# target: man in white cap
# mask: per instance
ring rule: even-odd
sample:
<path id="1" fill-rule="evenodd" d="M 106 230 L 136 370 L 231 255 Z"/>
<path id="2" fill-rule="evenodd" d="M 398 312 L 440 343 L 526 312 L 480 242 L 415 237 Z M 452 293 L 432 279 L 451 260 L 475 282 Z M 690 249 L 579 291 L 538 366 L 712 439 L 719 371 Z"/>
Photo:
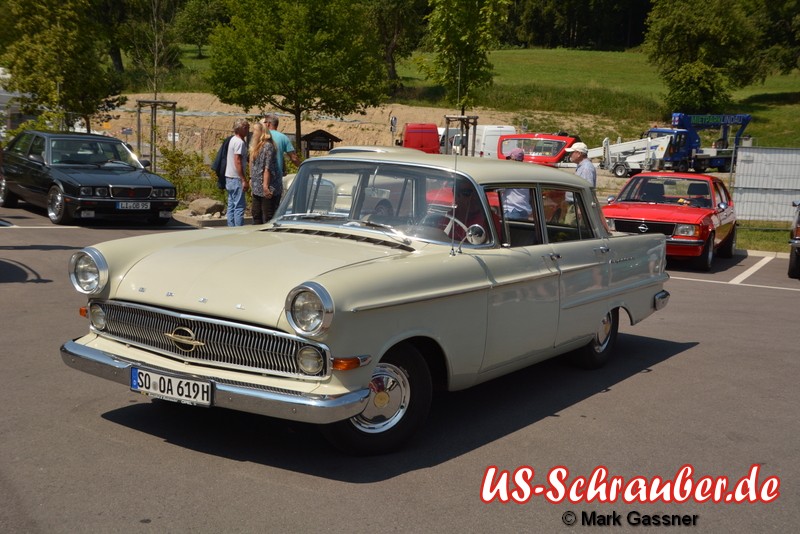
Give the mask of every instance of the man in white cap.
<path id="1" fill-rule="evenodd" d="M 570 154 L 570 161 L 577 164 L 576 174 L 590 183 L 594 189 L 596 186 L 596 169 L 588 157 L 588 146 L 582 142 L 577 142 L 565 150 Z"/>

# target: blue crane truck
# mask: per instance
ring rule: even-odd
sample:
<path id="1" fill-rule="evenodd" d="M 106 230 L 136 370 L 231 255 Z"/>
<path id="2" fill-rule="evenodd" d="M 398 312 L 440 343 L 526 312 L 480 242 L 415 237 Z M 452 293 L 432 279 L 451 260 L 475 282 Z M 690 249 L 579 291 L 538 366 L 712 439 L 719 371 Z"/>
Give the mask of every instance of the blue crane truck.
<path id="1" fill-rule="evenodd" d="M 752 116 L 747 114 L 688 115 L 681 113 L 672 113 L 671 128 L 653 128 L 648 131 L 648 135 L 651 139 L 670 135 L 673 139 L 663 158 L 663 168 L 683 172 L 693 169 L 698 172 L 704 172 L 711 167 L 720 172 L 729 172 L 734 164 L 735 149 L 740 145 L 743 133 Z M 720 129 L 720 136 L 713 144 L 711 148 L 702 148 L 698 131 L 706 129 Z M 729 143 L 729 135 L 732 127 L 736 128 L 733 144 Z"/>

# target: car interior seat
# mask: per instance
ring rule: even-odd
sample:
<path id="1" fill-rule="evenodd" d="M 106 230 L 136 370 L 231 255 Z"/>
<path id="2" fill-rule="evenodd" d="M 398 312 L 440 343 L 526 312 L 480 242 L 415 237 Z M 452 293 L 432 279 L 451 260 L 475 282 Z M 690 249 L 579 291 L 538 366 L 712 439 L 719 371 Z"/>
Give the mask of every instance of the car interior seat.
<path id="1" fill-rule="evenodd" d="M 708 185 L 704 183 L 695 182 L 690 184 L 687 189 L 687 196 L 692 197 L 693 202 L 694 201 L 702 207 L 710 207 L 711 203 Z"/>
<path id="2" fill-rule="evenodd" d="M 663 202 L 665 193 L 664 192 L 664 185 L 661 183 L 655 183 L 649 182 L 643 185 L 641 199 L 646 201 L 653 202 Z"/>

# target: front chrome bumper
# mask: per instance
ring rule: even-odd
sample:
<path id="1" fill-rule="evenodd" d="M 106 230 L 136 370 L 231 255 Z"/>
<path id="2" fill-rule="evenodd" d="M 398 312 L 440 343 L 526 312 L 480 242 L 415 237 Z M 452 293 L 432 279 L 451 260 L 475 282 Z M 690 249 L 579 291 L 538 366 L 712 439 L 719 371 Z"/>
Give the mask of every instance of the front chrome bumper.
<path id="1" fill-rule="evenodd" d="M 311 394 L 299 392 L 284 392 L 267 390 L 254 385 L 250 388 L 245 384 L 231 384 L 205 377 L 183 374 L 183 378 L 195 380 L 199 379 L 211 381 L 212 390 L 212 405 L 219 407 L 278 418 L 317 424 L 326 424 L 347 419 L 361 413 L 364 409 L 370 393 L 368 388 L 362 389 L 337 396 Z M 112 354 L 70 341 L 61 346 L 61 357 L 68 366 L 87 373 L 119 383 L 130 387 L 130 369 L 134 367 L 155 372 L 159 371 L 145 364 L 129 361 Z"/>

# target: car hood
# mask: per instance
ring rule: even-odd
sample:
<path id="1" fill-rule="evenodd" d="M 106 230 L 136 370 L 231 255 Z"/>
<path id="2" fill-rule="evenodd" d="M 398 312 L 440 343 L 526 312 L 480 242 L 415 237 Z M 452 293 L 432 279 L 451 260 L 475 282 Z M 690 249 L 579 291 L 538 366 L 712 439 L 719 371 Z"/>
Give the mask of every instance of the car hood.
<path id="1" fill-rule="evenodd" d="M 693 207 L 686 205 L 637 203 L 625 202 L 617 202 L 602 207 L 603 215 L 608 218 L 615 218 L 661 222 L 687 223 L 688 224 L 697 223 L 716 212 L 712 209 Z"/>
<path id="2" fill-rule="evenodd" d="M 123 166 L 118 167 L 107 165 L 103 167 L 75 166 L 67 166 L 51 167 L 53 173 L 78 185 L 100 186 L 105 185 L 121 185 L 136 186 L 140 185 L 158 187 L 173 187 L 171 183 L 160 176 L 142 169 L 133 169 Z"/>
<path id="3" fill-rule="evenodd" d="M 345 233 L 338 237 L 247 229 L 192 230 L 187 237 L 164 234 L 160 244 L 153 235 L 144 240 L 137 238 L 112 242 L 96 247 L 108 258 L 113 259 L 128 254 L 127 265 L 110 265 L 112 280 L 117 282 L 111 289 L 110 298 L 141 303 L 258 324 L 276 325 L 283 310 L 286 297 L 290 290 L 304 282 L 316 280 L 324 284 L 324 274 L 353 266 L 409 254 L 409 248 L 399 249 L 389 246 L 390 240 L 385 244 L 348 239 Z M 131 248 L 141 252 L 131 253 Z"/>

